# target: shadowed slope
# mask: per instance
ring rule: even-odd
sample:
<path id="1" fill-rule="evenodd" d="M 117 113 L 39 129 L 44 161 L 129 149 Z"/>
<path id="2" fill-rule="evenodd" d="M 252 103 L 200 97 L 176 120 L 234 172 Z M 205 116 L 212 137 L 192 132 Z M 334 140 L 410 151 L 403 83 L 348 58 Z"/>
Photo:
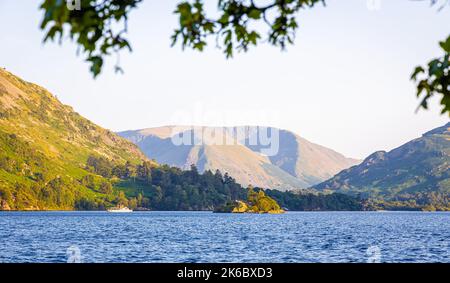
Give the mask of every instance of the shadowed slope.
<path id="1" fill-rule="evenodd" d="M 312 143 L 288 131 L 275 128 L 241 126 L 237 127 L 200 127 L 178 126 L 169 126 L 122 132 L 118 134 L 137 144 L 149 158 L 154 158 L 157 162 L 169 164 L 187 169 L 193 163 L 201 170 L 220 170 L 228 173 L 235 177 L 238 182 L 244 185 L 250 184 L 267 188 L 288 189 L 305 188 L 331 177 L 339 171 L 357 163 L 357 160 L 347 158 L 342 155 L 327 148 Z M 177 139 L 180 135 L 186 138 L 187 134 L 191 136 L 188 144 L 177 144 Z M 271 145 L 276 150 L 274 155 L 265 155 Z M 198 136 L 204 137 L 200 143 L 196 137 L 195 132 L 201 132 Z M 210 131 L 216 133 L 211 135 L 201 131 Z"/>

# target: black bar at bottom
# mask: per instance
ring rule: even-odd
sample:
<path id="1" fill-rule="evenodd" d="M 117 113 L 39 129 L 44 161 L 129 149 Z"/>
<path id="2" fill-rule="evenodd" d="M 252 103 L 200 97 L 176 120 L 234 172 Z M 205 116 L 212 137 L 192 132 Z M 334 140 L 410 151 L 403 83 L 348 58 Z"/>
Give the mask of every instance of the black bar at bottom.
<path id="1" fill-rule="evenodd" d="M 314 278 L 314 280 L 339 279 L 348 282 L 364 282 L 368 280 L 375 280 L 381 282 L 386 281 L 392 274 L 404 280 L 416 280 L 423 277 L 429 283 L 432 279 L 445 278 L 450 278 L 450 264 L 312 264 L 207 264 L 175 263 L 162 264 L 158 263 L 154 264 L 26 264 L 0 264 L 0 277 L 11 275 L 16 280 L 23 276 L 31 277 L 35 279 L 55 280 L 60 281 L 69 279 L 82 281 L 91 278 L 93 273 L 105 280 L 117 281 L 122 279 L 126 282 L 134 281 L 145 282 L 156 282 L 152 279 L 184 281 L 277 281 L 289 279 L 297 279 L 296 282 L 312 282 L 308 278 Z"/>

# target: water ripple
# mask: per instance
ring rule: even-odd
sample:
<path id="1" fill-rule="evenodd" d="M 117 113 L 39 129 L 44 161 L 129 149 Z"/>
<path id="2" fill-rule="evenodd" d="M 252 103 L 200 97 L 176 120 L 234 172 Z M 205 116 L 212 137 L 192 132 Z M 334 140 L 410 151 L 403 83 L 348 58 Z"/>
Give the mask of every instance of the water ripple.
<path id="1" fill-rule="evenodd" d="M 378 256 L 378 260 L 384 262 L 450 262 L 449 242 L 450 238 L 450 213 L 396 212 L 379 213 L 373 212 L 290 212 L 282 215 L 226 214 L 215 214 L 208 212 L 139 212 L 128 214 L 112 214 L 104 212 L 0 212 L 0 262 L 67 262 L 67 249 L 72 246 L 79 247 L 82 262 L 365 262 L 372 256 Z M 368 248 L 376 247 L 375 251 Z"/>

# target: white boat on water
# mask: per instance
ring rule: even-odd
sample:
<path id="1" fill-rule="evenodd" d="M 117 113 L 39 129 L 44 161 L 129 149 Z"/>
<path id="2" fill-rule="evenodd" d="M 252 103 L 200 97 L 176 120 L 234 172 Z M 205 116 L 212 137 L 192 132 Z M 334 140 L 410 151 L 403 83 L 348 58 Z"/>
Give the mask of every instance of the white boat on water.
<path id="1" fill-rule="evenodd" d="M 132 210 L 127 207 L 114 207 L 116 208 L 111 208 L 107 210 L 108 212 L 119 213 L 125 213 L 132 212 Z"/>

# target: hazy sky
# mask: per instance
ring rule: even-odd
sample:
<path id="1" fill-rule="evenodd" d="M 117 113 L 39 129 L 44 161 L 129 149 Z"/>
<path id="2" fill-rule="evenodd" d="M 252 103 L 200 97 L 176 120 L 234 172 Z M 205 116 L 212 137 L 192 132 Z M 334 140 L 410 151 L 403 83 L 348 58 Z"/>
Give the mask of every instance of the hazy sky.
<path id="1" fill-rule="evenodd" d="M 439 108 L 435 100 L 429 111 L 414 112 L 419 102 L 415 97 L 414 84 L 408 80 L 415 65 L 422 64 L 439 55 L 438 41 L 447 37 L 450 29 L 450 6 L 438 13 L 436 7 L 429 8 L 429 1 L 391 0 L 343 0 L 327 1 L 327 7 L 320 6 L 301 12 L 296 43 L 283 53 L 278 48 L 262 45 L 246 54 L 237 54 L 233 60 L 226 60 L 221 51 L 212 46 L 202 53 L 188 50 L 183 52 L 179 46 L 170 48 L 170 36 L 177 23 L 173 11 L 177 1 L 146 1 L 130 15 L 129 36 L 134 52 L 121 54 L 121 64 L 125 71 L 123 75 L 115 74 L 112 67 L 113 57 L 98 79 L 93 80 L 82 57 L 76 57 L 76 47 L 67 40 L 62 46 L 55 43 L 42 45 L 43 33 L 38 29 L 42 13 L 37 9 L 41 0 L 0 0 L 0 65 L 18 76 L 46 87 L 64 103 L 73 106 L 76 111 L 100 125 L 115 131 L 173 124 L 234 125 L 254 124 L 275 126 L 291 130 L 311 141 L 329 147 L 350 157 L 363 158 L 377 150 L 390 150 L 434 127 L 440 126 L 449 121 L 448 117 L 439 115 Z M 375 1 L 381 3 L 375 10 L 367 4 Z"/>

